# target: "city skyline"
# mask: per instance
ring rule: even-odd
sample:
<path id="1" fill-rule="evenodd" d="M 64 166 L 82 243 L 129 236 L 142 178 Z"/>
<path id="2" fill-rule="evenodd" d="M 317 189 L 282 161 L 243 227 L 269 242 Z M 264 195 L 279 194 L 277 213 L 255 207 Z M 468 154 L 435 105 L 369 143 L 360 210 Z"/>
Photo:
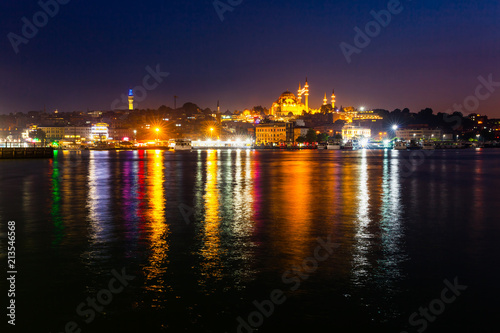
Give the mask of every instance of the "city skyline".
<path id="1" fill-rule="evenodd" d="M 336 89 L 337 105 L 391 110 L 408 107 L 413 113 L 431 107 L 435 113 L 461 111 L 466 115 L 474 112 L 500 118 L 500 94 L 496 92 L 500 81 L 496 60 L 500 52 L 498 41 L 500 5 L 494 1 L 471 3 L 444 1 L 437 4 L 430 1 L 365 1 L 354 6 L 348 2 L 323 2 L 273 1 L 232 2 L 233 7 L 223 1 L 201 3 L 190 1 L 175 4 L 153 1 L 147 5 L 125 1 L 120 4 L 87 4 L 77 1 L 49 1 L 37 3 L 16 3 L 1 7 L 5 17 L 0 25 L 3 34 L 1 59 L 4 79 L 0 88 L 0 114 L 44 109 L 62 111 L 109 110 L 133 87 L 143 87 L 146 95 L 137 107 L 154 109 L 162 105 L 174 107 L 174 96 L 178 96 L 177 107 L 190 101 L 204 108 L 216 109 L 218 100 L 222 111 L 241 110 L 261 105 L 269 109 L 280 94 L 286 90 L 296 93 L 297 86 L 307 75 L 311 88 L 310 99 L 312 107 L 320 107 L 324 94 Z M 477 98 L 477 89 L 485 80 L 490 82 L 490 87 L 483 88 L 479 96 L 489 94 L 488 98 Z M 36 21 L 34 36 L 27 36 L 28 26 Z"/>

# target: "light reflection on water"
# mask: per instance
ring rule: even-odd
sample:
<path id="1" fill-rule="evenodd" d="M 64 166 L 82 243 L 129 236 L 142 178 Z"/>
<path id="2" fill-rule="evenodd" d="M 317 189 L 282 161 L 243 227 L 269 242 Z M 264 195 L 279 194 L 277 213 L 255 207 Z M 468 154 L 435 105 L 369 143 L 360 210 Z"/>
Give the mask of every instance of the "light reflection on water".
<path id="1" fill-rule="evenodd" d="M 330 151 L 270 152 L 242 150 L 210 150 L 181 153 L 158 151 L 61 153 L 52 161 L 29 161 L 18 171 L 6 163 L 1 166 L 16 177 L 2 180 L 8 190 L 0 194 L 5 205 L 0 210 L 4 217 L 7 213 L 25 223 L 19 232 L 23 240 L 19 252 L 29 253 L 27 273 L 40 271 L 54 260 L 59 270 L 71 264 L 72 276 L 80 277 L 87 290 L 99 291 L 107 281 L 110 269 L 125 267 L 139 277 L 114 305 L 117 310 L 129 311 L 134 303 L 138 312 L 153 307 L 168 314 L 174 300 L 181 299 L 194 304 L 205 297 L 225 303 L 237 299 L 251 307 L 254 299 L 265 299 L 273 288 L 289 288 L 281 280 L 282 274 L 313 254 L 317 237 L 332 236 L 340 248 L 318 268 L 296 293 L 289 293 L 290 304 L 299 304 L 294 315 L 320 310 L 320 306 L 301 305 L 304 299 L 347 297 L 345 303 L 375 321 L 403 316 L 420 304 L 416 294 L 404 294 L 405 284 L 418 285 L 418 278 L 429 278 L 424 270 L 428 265 L 434 268 L 437 279 L 449 278 L 455 267 L 442 268 L 444 260 L 461 251 L 464 267 L 478 269 L 477 263 L 492 246 L 486 246 L 484 231 L 496 230 L 488 221 L 493 214 L 491 206 L 497 186 L 485 186 L 496 181 L 498 170 L 482 159 L 449 163 L 450 154 L 436 152 L 410 175 L 402 176 L 402 165 L 408 154 L 397 151 L 380 151 L 334 152 Z M 72 281 L 65 281 L 65 273 L 58 276 L 40 277 L 39 285 L 58 286 L 64 294 L 76 290 Z M 52 309 L 75 307 L 62 297 L 55 296 Z M 181 203 L 192 208 L 188 221 L 178 212 Z M 407 310 L 399 310 L 401 295 L 412 297 Z M 6 195 L 10 192 L 26 201 L 10 200 Z M 213 312 L 193 307 L 207 318 Z M 232 322 L 239 313 L 232 313 L 225 318 Z M 224 304 L 227 308 L 217 313 L 230 313 L 231 304 Z M 40 291 L 27 289 L 26 294 L 39 295 Z M 37 170 L 28 175 L 22 175 L 27 170 Z M 463 246 L 457 239 L 468 241 Z"/>
<path id="2" fill-rule="evenodd" d="M 147 185 L 149 189 L 147 192 L 148 202 L 148 212 L 145 223 L 149 226 L 149 240 L 151 248 L 149 252 L 148 264 L 144 267 L 145 281 L 145 288 L 149 291 L 157 295 L 164 295 L 167 291 L 171 290 L 169 283 L 165 278 L 165 272 L 167 271 L 169 263 L 168 257 L 169 251 L 169 242 L 170 232 L 168 224 L 165 217 L 165 210 L 166 202 L 164 190 L 164 155 L 162 151 L 147 151 L 153 156 L 148 159 L 148 170 Z M 161 300 L 158 298 L 153 298 L 153 307 L 157 306 Z"/>
<path id="3" fill-rule="evenodd" d="M 202 222 L 201 230 L 202 246 L 200 250 L 200 255 L 202 259 L 200 266 L 200 276 L 198 283 L 207 293 L 216 281 L 222 278 L 222 273 L 223 265 L 221 257 L 222 253 L 220 235 L 220 226 L 221 220 L 219 208 L 220 206 L 219 200 L 220 200 L 218 183 L 220 176 L 218 161 L 217 151 L 213 150 L 207 151 L 206 170 L 206 175 L 204 201 L 204 206 L 205 216 Z"/>

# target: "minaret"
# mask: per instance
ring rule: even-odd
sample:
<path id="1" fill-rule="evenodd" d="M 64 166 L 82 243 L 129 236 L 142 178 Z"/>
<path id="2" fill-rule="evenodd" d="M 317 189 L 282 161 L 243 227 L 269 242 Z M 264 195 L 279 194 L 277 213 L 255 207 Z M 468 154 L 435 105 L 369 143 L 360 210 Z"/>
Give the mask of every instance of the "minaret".
<path id="1" fill-rule="evenodd" d="M 309 92 L 309 87 L 307 77 L 306 78 L 305 86 L 304 88 L 305 102 L 306 112 L 309 112 L 308 100 Z"/>
<path id="2" fill-rule="evenodd" d="M 327 104 L 327 98 L 326 93 L 325 93 L 323 101 L 323 105 L 326 106 Z"/>
<path id="3" fill-rule="evenodd" d="M 134 97 L 133 94 L 133 89 L 129 89 L 128 99 L 129 105 L 129 110 L 133 110 L 134 109 L 133 104 Z"/>
<path id="4" fill-rule="evenodd" d="M 333 88 L 332 93 L 331 99 L 332 109 L 335 109 L 336 96 L 335 95 L 334 90 Z"/>
<path id="5" fill-rule="evenodd" d="M 302 93 L 303 93 L 300 82 L 299 81 L 298 97 L 298 103 L 300 104 L 302 100 Z"/>

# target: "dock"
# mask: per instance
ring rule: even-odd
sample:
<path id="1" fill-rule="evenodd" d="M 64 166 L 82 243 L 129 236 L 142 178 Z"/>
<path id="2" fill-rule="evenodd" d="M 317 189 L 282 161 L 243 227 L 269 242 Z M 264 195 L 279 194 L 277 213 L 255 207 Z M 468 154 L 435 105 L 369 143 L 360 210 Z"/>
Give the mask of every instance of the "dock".
<path id="1" fill-rule="evenodd" d="M 53 154 L 54 149 L 46 147 L 32 147 L 28 148 L 0 148 L 0 159 L 16 159 L 37 158 L 53 158 L 54 152 Z"/>

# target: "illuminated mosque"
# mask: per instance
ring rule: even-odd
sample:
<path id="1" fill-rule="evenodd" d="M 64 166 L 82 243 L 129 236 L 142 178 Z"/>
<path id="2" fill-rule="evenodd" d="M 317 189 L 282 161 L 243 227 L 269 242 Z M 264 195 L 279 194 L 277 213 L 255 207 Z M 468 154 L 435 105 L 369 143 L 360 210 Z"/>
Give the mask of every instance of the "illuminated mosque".
<path id="1" fill-rule="evenodd" d="M 300 83 L 299 86 L 297 98 L 292 92 L 287 91 L 281 94 L 277 101 L 274 102 L 270 110 L 270 114 L 278 117 L 297 116 L 302 115 L 304 111 L 313 114 L 321 112 L 321 109 L 315 109 L 309 108 L 309 85 L 306 77 L 305 86 L 302 88 Z M 331 101 L 332 109 L 335 109 L 335 105 L 336 97 L 333 90 L 331 97 Z M 325 96 L 323 100 L 323 105 L 327 105 L 327 98 L 325 92 Z M 304 97 L 304 103 L 301 102 Z"/>

